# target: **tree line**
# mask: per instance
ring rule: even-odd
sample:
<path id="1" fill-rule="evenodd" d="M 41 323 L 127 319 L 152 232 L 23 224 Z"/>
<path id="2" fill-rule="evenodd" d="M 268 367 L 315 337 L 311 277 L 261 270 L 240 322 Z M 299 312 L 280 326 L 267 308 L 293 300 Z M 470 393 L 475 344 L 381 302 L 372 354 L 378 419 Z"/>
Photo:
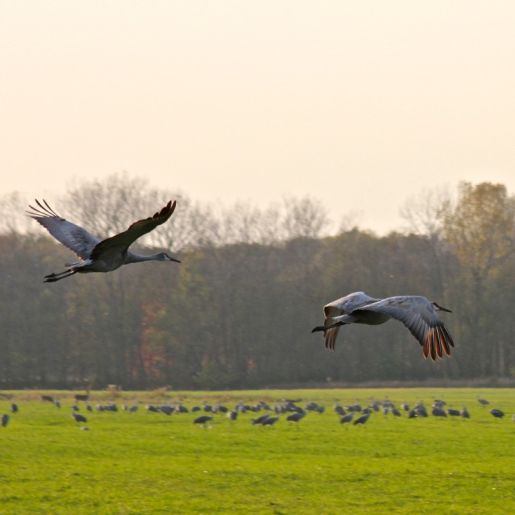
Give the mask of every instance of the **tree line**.
<path id="1" fill-rule="evenodd" d="M 5 195 L 0 206 L 0 255 L 2 266 L 0 281 L 0 385 L 4 387 L 102 387 L 115 383 L 127 388 L 147 388 L 167 385 L 176 388 L 223 388 L 256 387 L 327 382 L 410 381 L 429 379 L 513 378 L 515 374 L 515 200 L 500 183 L 462 184 L 454 195 L 427 191 L 404 207 L 403 214 L 409 228 L 382 236 L 345 224 L 335 233 L 329 233 L 329 219 L 322 205 L 312 198 L 290 198 L 264 209 L 242 204 L 223 209 L 192 201 L 186 194 L 152 189 L 144 180 L 119 174 L 102 181 L 89 181 L 74 187 L 52 204 L 56 211 L 101 237 L 121 231 L 139 217 L 148 216 L 169 199 L 178 198 L 178 209 L 170 221 L 145 237 L 139 250 L 166 249 L 178 254 L 183 264 L 155 263 L 129 265 L 109 274 L 78 275 L 55 284 L 42 284 L 42 277 L 71 259 L 70 252 L 54 242 L 37 223 L 23 216 L 24 202 L 20 194 Z M 451 358 L 435 363 L 423 360 L 420 346 L 400 323 L 393 321 L 380 327 L 350 326 L 341 329 L 335 354 L 324 350 L 322 338 L 309 332 L 322 321 L 322 305 L 357 289 L 378 297 L 400 294 L 423 294 L 454 311 L 444 319 L 457 345 Z"/>

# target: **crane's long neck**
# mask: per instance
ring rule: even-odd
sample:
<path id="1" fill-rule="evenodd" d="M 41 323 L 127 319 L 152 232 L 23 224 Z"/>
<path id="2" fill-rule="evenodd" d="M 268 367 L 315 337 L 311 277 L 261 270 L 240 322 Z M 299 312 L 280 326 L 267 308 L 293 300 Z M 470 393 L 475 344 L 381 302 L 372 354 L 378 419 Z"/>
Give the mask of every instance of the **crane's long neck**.
<path id="1" fill-rule="evenodd" d="M 160 254 L 142 255 L 136 254 L 132 252 L 128 252 L 125 259 L 125 264 L 137 263 L 151 261 L 157 261 L 162 260 Z"/>

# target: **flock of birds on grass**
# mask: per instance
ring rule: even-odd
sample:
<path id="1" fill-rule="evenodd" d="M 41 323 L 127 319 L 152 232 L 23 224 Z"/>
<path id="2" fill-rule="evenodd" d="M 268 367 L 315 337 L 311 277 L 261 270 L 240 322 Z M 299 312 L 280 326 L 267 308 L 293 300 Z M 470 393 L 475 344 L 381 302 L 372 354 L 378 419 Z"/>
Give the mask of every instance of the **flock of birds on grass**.
<path id="1" fill-rule="evenodd" d="M 430 357 L 433 361 L 450 355 L 454 342 L 437 313 L 451 311 L 422 296 L 395 296 L 382 299 L 370 297 L 363 292 L 355 292 L 327 304 L 323 309 L 325 319 L 323 325 L 315 327 L 312 332 L 323 332 L 326 348 L 334 350 L 336 338 L 340 328 L 344 325 L 353 324 L 379 325 L 392 318 L 400 321 L 406 326 L 422 347 L 424 359 Z M 159 211 L 150 217 L 139 220 L 129 226 L 127 230 L 108 238 L 100 239 L 81 227 L 59 216 L 45 200 L 40 201 L 35 199 L 36 207 L 30 205 L 27 214 L 38 222 L 57 240 L 76 254 L 80 260 L 67 265 L 63 272 L 46 274 L 44 282 L 56 282 L 78 273 L 109 272 L 117 269 L 123 265 L 149 261 L 180 261 L 164 252 L 145 256 L 134 253 L 129 248 L 136 240 L 167 221 L 172 215 L 176 207 L 176 201 L 170 201 Z"/>
<path id="2" fill-rule="evenodd" d="M 216 416 L 226 416 L 231 422 L 235 422 L 241 414 L 250 413 L 254 416 L 249 422 L 254 426 L 273 426 L 283 417 L 286 422 L 297 425 L 310 413 L 323 414 L 326 410 L 325 406 L 313 401 L 301 406 L 301 400 L 285 399 L 279 403 L 271 405 L 263 400 L 254 404 L 239 402 L 232 409 L 223 404 L 209 404 L 195 405 L 189 408 L 182 404 L 149 404 L 144 407 L 148 413 L 157 413 L 167 416 L 192 413 L 195 417 L 192 422 L 205 428 L 209 427 L 215 420 Z M 449 408 L 444 400 L 436 399 L 429 410 L 422 401 L 412 406 L 402 402 L 398 407 L 390 400 L 385 400 L 373 400 L 364 406 L 358 402 L 345 405 L 337 403 L 333 406 L 333 411 L 338 416 L 340 424 L 365 425 L 373 413 L 381 413 L 385 416 L 401 417 L 403 413 L 409 418 L 442 417 L 453 417 L 472 418 L 466 406 L 461 409 Z M 96 404 L 94 408 L 89 402 L 89 395 L 77 394 L 74 403 L 71 407 L 71 417 L 82 430 L 89 431 L 87 424 L 89 414 L 95 412 L 121 412 L 136 413 L 140 408 L 140 404 L 125 404 L 120 408 L 116 403 Z M 60 400 L 48 395 L 42 395 L 41 400 L 51 403 L 58 408 L 62 407 Z M 506 415 L 501 409 L 493 408 L 488 411 L 493 417 L 501 419 Z M 7 427 L 12 417 L 6 413 L 0 418 L 2 427 Z M 13 415 L 19 412 L 18 404 L 12 402 L 10 410 Z M 479 397 L 478 403 L 485 408 L 490 404 L 488 400 Z M 511 419 L 515 422 L 515 413 Z M 80 404 L 83 400 L 82 410 Z"/>

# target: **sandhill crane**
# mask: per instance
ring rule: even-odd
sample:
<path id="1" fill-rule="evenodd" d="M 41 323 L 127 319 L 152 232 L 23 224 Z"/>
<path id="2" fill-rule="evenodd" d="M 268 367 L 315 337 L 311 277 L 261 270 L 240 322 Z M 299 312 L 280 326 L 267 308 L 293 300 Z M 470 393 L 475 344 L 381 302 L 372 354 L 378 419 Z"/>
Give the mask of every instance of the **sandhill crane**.
<path id="1" fill-rule="evenodd" d="M 434 416 L 443 417 L 447 417 L 447 414 L 444 409 L 438 406 L 434 406 L 432 410 L 432 415 Z"/>
<path id="2" fill-rule="evenodd" d="M 297 412 L 287 416 L 286 420 L 290 422 L 294 422 L 297 423 L 301 420 L 306 416 L 306 413 L 304 412 Z"/>
<path id="3" fill-rule="evenodd" d="M 44 282 L 55 282 L 78 273 L 103 272 L 110 272 L 126 264 L 148 261 L 180 261 L 163 252 L 146 256 L 135 254 L 127 249 L 140 237 L 167 221 L 175 210 L 176 202 L 169 201 L 166 206 L 149 218 L 142 219 L 134 223 L 125 231 L 103 240 L 97 238 L 81 227 L 66 220 L 55 213 L 45 200 L 41 201 L 35 200 L 38 207 L 29 206 L 30 210 L 26 213 L 47 229 L 52 236 L 75 253 L 81 260 L 65 266 L 69 267 L 65 271 L 58 273 L 52 273 L 46 276 Z"/>
<path id="4" fill-rule="evenodd" d="M 273 426 L 279 419 L 279 417 L 276 417 L 270 416 L 261 422 L 262 427 L 263 426 Z"/>
<path id="5" fill-rule="evenodd" d="M 77 423 L 87 423 L 87 418 L 79 413 L 74 412 L 73 411 L 72 416 Z"/>
<path id="6" fill-rule="evenodd" d="M 3 427 L 7 427 L 8 423 L 9 423 L 10 417 L 8 414 L 3 414 L 1 418 L 1 426 Z"/>
<path id="7" fill-rule="evenodd" d="M 195 424 L 199 424 L 203 425 L 204 428 L 207 428 L 208 423 L 212 421 L 213 419 L 213 417 L 212 416 L 204 415 L 202 416 L 200 416 L 194 419 L 193 423 Z"/>
<path id="8" fill-rule="evenodd" d="M 502 410 L 493 408 L 495 409 L 490 410 L 490 412 L 494 417 L 499 418 L 503 418 L 505 414 L 504 413 Z"/>
<path id="9" fill-rule="evenodd" d="M 340 422 L 341 424 L 350 423 L 352 420 L 354 416 L 354 412 L 351 412 L 341 417 Z"/>
<path id="10" fill-rule="evenodd" d="M 361 416 L 353 422 L 354 425 L 365 424 L 368 420 L 370 416 L 370 413 L 367 413 Z"/>
<path id="11" fill-rule="evenodd" d="M 336 339 L 340 326 L 354 323 L 372 325 L 379 325 L 393 318 L 399 320 L 407 327 L 423 348 L 423 354 L 425 358 L 430 357 L 434 360 L 450 354 L 450 347 L 455 346 L 452 338 L 437 315 L 438 311 L 452 312 L 422 296 L 396 296 L 383 299 L 373 298 L 362 292 L 355 292 L 334 301 L 324 306 L 325 321 L 323 326 L 315 327 L 312 332 L 323 331 L 325 339 L 325 347 L 334 350 Z"/>

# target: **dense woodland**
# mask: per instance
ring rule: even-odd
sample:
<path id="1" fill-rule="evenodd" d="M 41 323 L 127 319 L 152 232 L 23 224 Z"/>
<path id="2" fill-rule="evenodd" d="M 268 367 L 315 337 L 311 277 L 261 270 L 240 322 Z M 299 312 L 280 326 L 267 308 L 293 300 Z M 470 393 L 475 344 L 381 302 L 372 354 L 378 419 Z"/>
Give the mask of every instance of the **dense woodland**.
<path id="1" fill-rule="evenodd" d="M 83 274 L 50 285 L 42 282 L 44 274 L 63 270 L 62 265 L 74 259 L 73 254 L 53 240 L 36 222 L 23 216 L 26 199 L 15 193 L 1 199 L 0 256 L 2 267 L 0 278 L 0 387 L 103 387 L 113 383 L 128 388 L 147 388 L 167 385 L 173 388 L 230 388 L 342 382 L 488 379 L 495 382 L 515 377 L 515 200 L 502 184 L 462 184 L 454 194 L 427 192 L 403 206 L 406 229 L 381 237 L 346 222 L 332 234 L 325 209 L 313 198 L 289 199 L 264 209 L 241 204 L 225 209 L 194 202 L 182 193 L 152 190 L 143 180 L 122 175 L 74 186 L 62 198 L 50 199 L 57 212 L 101 237 L 121 231 L 137 218 L 150 215 L 170 198 L 178 198 L 178 207 L 172 219 L 142 240 L 139 250 L 171 249 L 183 262 L 132 264 L 109 274 Z M 357 289 L 379 297 L 400 294 L 423 294 L 454 311 L 443 315 L 456 344 L 452 357 L 436 363 L 423 360 L 420 346 L 398 321 L 376 327 L 350 326 L 341 329 L 335 354 L 325 350 L 320 334 L 311 334 L 311 328 L 321 323 L 323 304 Z"/>

